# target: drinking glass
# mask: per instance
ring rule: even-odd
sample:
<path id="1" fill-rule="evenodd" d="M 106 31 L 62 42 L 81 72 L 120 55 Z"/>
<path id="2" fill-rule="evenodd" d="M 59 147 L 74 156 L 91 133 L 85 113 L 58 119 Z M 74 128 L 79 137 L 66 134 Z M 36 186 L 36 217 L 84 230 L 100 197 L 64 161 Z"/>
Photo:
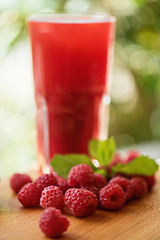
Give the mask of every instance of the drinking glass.
<path id="1" fill-rule="evenodd" d="M 30 16 L 28 23 L 32 50 L 35 96 L 37 111 L 37 135 L 38 159 L 41 167 L 48 165 L 54 154 L 79 153 L 88 153 L 87 146 L 90 139 L 94 138 L 99 139 L 103 139 L 107 138 L 110 96 L 109 95 L 110 76 L 112 65 L 114 39 L 115 21 L 115 17 L 104 14 L 82 15 L 84 14 L 43 14 Z"/>

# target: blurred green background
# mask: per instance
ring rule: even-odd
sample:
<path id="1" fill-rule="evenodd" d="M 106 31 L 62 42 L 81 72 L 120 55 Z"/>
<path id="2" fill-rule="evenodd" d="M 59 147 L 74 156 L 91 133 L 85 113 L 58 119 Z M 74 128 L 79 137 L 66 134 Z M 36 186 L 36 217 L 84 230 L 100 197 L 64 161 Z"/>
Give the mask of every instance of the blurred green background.
<path id="1" fill-rule="evenodd" d="M 26 20 L 29 14 L 40 12 L 74 12 L 86 13 L 107 12 L 116 16 L 117 20 L 116 40 L 113 73 L 112 96 L 112 100 L 110 112 L 110 129 L 109 133 L 115 137 L 118 147 L 124 146 L 140 142 L 160 140 L 160 1 L 156 0 L 51 0 L 1 0 L 0 3 L 0 165 L 0 175 L 8 175 L 17 170 L 22 171 L 34 164 L 36 157 L 35 107 L 32 78 L 31 53 L 27 37 Z"/>

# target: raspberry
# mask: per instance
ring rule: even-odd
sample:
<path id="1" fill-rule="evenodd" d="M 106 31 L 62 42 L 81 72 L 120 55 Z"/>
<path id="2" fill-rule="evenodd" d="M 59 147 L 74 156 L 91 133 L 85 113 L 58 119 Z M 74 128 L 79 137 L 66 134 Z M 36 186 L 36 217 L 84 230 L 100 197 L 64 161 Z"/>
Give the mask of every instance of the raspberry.
<path id="1" fill-rule="evenodd" d="M 115 166 L 116 164 L 121 162 L 122 161 L 121 157 L 119 153 L 115 153 L 112 163 L 114 163 Z"/>
<path id="2" fill-rule="evenodd" d="M 63 194 L 59 187 L 55 186 L 49 186 L 45 188 L 44 189 L 42 192 L 40 200 L 40 204 L 43 208 L 47 208 L 52 207 L 59 209 L 63 209 L 64 205 L 64 201 Z"/>
<path id="3" fill-rule="evenodd" d="M 119 184 L 122 188 L 125 193 L 126 197 L 126 200 L 128 200 L 132 198 L 133 194 L 133 187 L 130 181 L 130 180 L 127 179 L 123 177 L 118 176 L 120 177 L 115 177 L 111 179 L 109 183 L 112 184 Z"/>
<path id="4" fill-rule="evenodd" d="M 98 173 L 96 174 L 94 174 L 94 185 L 99 189 L 100 189 L 106 185 L 107 185 L 107 181 L 105 177 Z"/>
<path id="5" fill-rule="evenodd" d="M 63 193 L 64 195 L 65 193 L 69 188 L 69 185 L 68 184 L 67 179 L 63 178 L 60 176 L 57 177 L 57 182 L 58 186 L 61 190 Z"/>
<path id="6" fill-rule="evenodd" d="M 96 195 L 98 199 L 99 197 L 99 190 L 96 186 L 92 185 L 84 187 L 81 188 L 89 191 L 90 191 Z"/>
<path id="7" fill-rule="evenodd" d="M 139 151 L 135 150 L 132 150 L 128 151 L 126 159 L 124 161 L 125 164 L 130 162 L 135 159 L 141 155 Z"/>
<path id="8" fill-rule="evenodd" d="M 37 207 L 39 206 L 41 193 L 39 189 L 38 189 L 36 184 L 34 183 L 28 183 L 22 187 L 18 194 L 18 199 L 24 207 Z"/>
<path id="9" fill-rule="evenodd" d="M 110 173 L 112 167 L 119 163 L 122 163 L 122 161 L 121 157 L 119 153 L 115 153 L 113 160 L 108 166 L 107 169 L 108 173 Z"/>
<path id="10" fill-rule="evenodd" d="M 131 179 L 131 183 L 133 187 L 133 198 L 140 198 L 144 197 L 144 196 L 147 192 L 147 184 L 143 178 L 139 177 L 135 177 Z"/>
<path id="11" fill-rule="evenodd" d="M 148 190 L 151 190 L 153 186 L 154 186 L 156 182 L 155 175 L 151 175 L 153 176 L 143 176 L 142 178 L 146 181 L 148 188 Z"/>
<path id="12" fill-rule="evenodd" d="M 68 178 L 68 183 L 70 187 L 81 187 L 91 185 L 93 184 L 93 179 L 94 173 L 90 166 L 86 164 L 80 164 L 78 165 L 77 165 L 73 167 L 72 168 L 69 173 Z"/>
<path id="13" fill-rule="evenodd" d="M 57 186 L 57 180 L 54 174 L 50 173 L 48 174 L 44 174 L 37 179 L 36 178 L 35 182 L 39 190 L 42 192 L 44 188 L 52 185 Z"/>
<path id="14" fill-rule="evenodd" d="M 50 173 L 54 175 L 57 180 L 58 175 L 56 171 L 53 170 L 53 167 L 50 171 Z"/>
<path id="15" fill-rule="evenodd" d="M 131 175 L 126 174 L 118 172 L 113 176 L 116 177 L 122 177 L 128 179 L 132 178 L 131 177 Z"/>
<path id="16" fill-rule="evenodd" d="M 21 188 L 26 184 L 30 182 L 32 182 L 32 180 L 27 174 L 23 174 L 15 173 L 15 175 L 14 173 L 10 179 L 10 185 L 12 189 L 15 193 L 18 193 Z"/>
<path id="17" fill-rule="evenodd" d="M 139 177 L 144 179 L 147 184 L 148 190 L 149 191 L 152 189 L 156 182 L 155 175 L 150 176 L 138 175 L 130 175 L 130 178 Z"/>
<path id="18" fill-rule="evenodd" d="M 109 184 L 100 190 L 100 194 L 99 199 L 100 197 L 100 202 L 103 208 L 110 210 L 117 210 L 121 208 L 124 204 L 126 200 L 126 196 L 121 186 L 117 184 Z"/>
<path id="19" fill-rule="evenodd" d="M 65 206 L 67 207 L 71 214 L 77 217 L 81 217 L 91 215 L 96 209 L 98 204 L 98 200 L 96 196 L 91 192 L 87 190 L 74 188 L 72 188 L 66 191 L 64 199 L 65 201 Z"/>
<path id="20" fill-rule="evenodd" d="M 42 231 L 46 236 L 51 238 L 60 236 L 64 231 L 66 231 L 70 223 L 69 222 L 67 218 L 61 214 L 60 210 L 51 207 L 49 208 L 44 210 L 41 215 L 39 225 Z"/>

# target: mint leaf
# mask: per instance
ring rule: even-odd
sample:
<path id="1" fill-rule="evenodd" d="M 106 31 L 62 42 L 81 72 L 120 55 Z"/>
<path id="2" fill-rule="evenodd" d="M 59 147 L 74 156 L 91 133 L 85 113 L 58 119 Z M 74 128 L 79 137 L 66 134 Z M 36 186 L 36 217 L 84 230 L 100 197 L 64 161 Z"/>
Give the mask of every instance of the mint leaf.
<path id="1" fill-rule="evenodd" d="M 113 174 L 118 173 L 116 172 L 127 174 L 132 174 L 148 176 L 154 175 L 157 170 L 158 170 L 158 166 L 154 160 L 149 158 L 149 157 L 141 155 L 141 156 L 126 164 L 120 164 L 120 163 L 114 166 L 113 166 L 111 170 Z"/>
<path id="2" fill-rule="evenodd" d="M 88 150 L 91 156 L 96 159 L 98 158 L 97 151 L 98 153 L 98 149 L 100 142 L 100 141 L 96 139 L 92 139 L 91 141 L 90 139 L 88 146 Z"/>
<path id="3" fill-rule="evenodd" d="M 86 164 L 90 165 L 93 170 L 96 170 L 96 168 L 91 161 L 91 160 L 87 155 L 81 154 L 68 154 L 64 155 L 56 154 L 52 160 L 51 161 L 51 165 L 57 173 L 59 175 L 65 178 L 67 178 L 69 172 L 72 167 L 79 164 Z"/>
<path id="4" fill-rule="evenodd" d="M 108 139 L 103 141 L 96 140 L 94 139 L 89 142 L 89 153 L 101 164 L 99 165 L 107 166 L 109 165 L 113 158 L 115 151 L 115 142 L 113 138 Z"/>
<path id="5" fill-rule="evenodd" d="M 104 169 L 98 169 L 98 167 L 95 171 L 95 173 L 98 173 L 104 176 L 105 177 L 107 177 L 107 171 Z"/>

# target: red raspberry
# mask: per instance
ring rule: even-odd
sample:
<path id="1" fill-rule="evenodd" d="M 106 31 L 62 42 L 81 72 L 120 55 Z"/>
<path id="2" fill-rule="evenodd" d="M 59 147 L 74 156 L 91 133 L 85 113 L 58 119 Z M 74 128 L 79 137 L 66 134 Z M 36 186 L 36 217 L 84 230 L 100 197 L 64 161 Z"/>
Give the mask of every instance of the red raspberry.
<path id="1" fill-rule="evenodd" d="M 137 158 L 141 155 L 139 151 L 135 150 L 132 150 L 128 151 L 126 159 L 124 161 L 125 164 L 128 163 Z"/>
<path id="2" fill-rule="evenodd" d="M 54 175 L 57 180 L 58 175 L 56 171 L 53 170 L 53 167 L 50 171 L 50 173 Z"/>
<path id="3" fill-rule="evenodd" d="M 61 190 L 63 193 L 64 195 L 66 191 L 70 188 L 68 184 L 67 179 L 63 178 L 60 176 L 57 177 L 57 182 L 58 186 Z"/>
<path id="4" fill-rule="evenodd" d="M 96 186 L 92 185 L 84 187 L 81 188 L 89 191 L 90 191 L 96 195 L 98 199 L 99 197 L 99 190 Z"/>
<path id="5" fill-rule="evenodd" d="M 132 185 L 134 190 L 133 191 L 133 198 L 140 198 L 144 197 L 144 196 L 147 192 L 147 184 L 143 178 L 139 177 L 135 177 L 131 179 L 131 183 Z"/>
<path id="6" fill-rule="evenodd" d="M 138 175 L 130 175 L 130 178 L 139 177 L 144 179 L 147 184 L 148 190 L 148 191 L 152 189 L 156 182 L 155 175 L 150 176 Z"/>
<path id="7" fill-rule="evenodd" d="M 91 185 L 93 184 L 93 179 L 94 173 L 90 166 L 86 164 L 80 164 L 78 165 L 77 165 L 73 167 L 72 168 L 69 173 L 68 178 L 68 183 L 70 187 L 81 187 Z"/>
<path id="8" fill-rule="evenodd" d="M 118 163 L 122 163 L 122 161 L 121 157 L 119 153 L 115 153 L 114 157 L 112 161 L 108 166 L 107 168 L 107 172 L 110 173 L 112 167 L 118 164 Z"/>
<path id="9" fill-rule="evenodd" d="M 94 185 L 99 189 L 100 189 L 106 185 L 107 185 L 107 181 L 105 177 L 98 173 L 96 174 L 94 174 Z"/>
<path id="10" fill-rule="evenodd" d="M 126 200 L 126 196 L 121 186 L 117 184 L 109 184 L 100 190 L 100 194 L 99 199 L 100 197 L 100 202 L 103 208 L 110 210 L 117 210 L 121 208 L 124 204 Z"/>
<path id="11" fill-rule="evenodd" d="M 54 174 L 50 173 L 51 174 L 44 174 L 37 179 L 36 178 L 35 182 L 37 185 L 38 189 L 42 192 L 44 188 L 52 185 L 57 186 L 57 180 Z"/>
<path id="12" fill-rule="evenodd" d="M 51 238 L 60 236 L 64 231 L 66 231 L 70 223 L 69 222 L 67 218 L 61 214 L 60 210 L 51 207 L 49 208 L 48 208 L 43 211 L 41 216 L 40 219 L 39 225 L 42 231 L 46 236 Z"/>
<path id="13" fill-rule="evenodd" d="M 98 200 L 95 194 L 87 190 L 74 188 L 72 188 L 66 191 L 64 199 L 65 201 L 65 206 L 67 207 L 71 214 L 77 217 L 81 217 L 91 215 L 96 209 L 98 204 Z"/>
<path id="14" fill-rule="evenodd" d="M 118 172 L 120 173 L 117 172 L 114 177 L 122 177 L 128 179 L 132 178 L 131 177 L 131 175 L 129 175 L 122 173 Z"/>
<path id="15" fill-rule="evenodd" d="M 115 165 L 121 162 L 122 161 L 121 157 L 119 153 L 115 153 L 112 163 L 114 163 L 114 165 Z"/>
<path id="16" fill-rule="evenodd" d="M 130 181 L 130 180 L 127 179 L 123 177 L 117 176 L 119 177 L 115 177 L 111 179 L 109 183 L 112 184 L 119 184 L 122 188 L 125 193 L 126 197 L 126 200 L 128 200 L 132 198 L 133 194 L 133 187 Z"/>
<path id="17" fill-rule="evenodd" d="M 14 173 L 10 179 L 10 185 L 12 189 L 15 193 L 18 193 L 21 188 L 26 184 L 33 181 L 32 180 L 27 174 L 23 174 L 15 173 L 15 175 Z"/>
<path id="18" fill-rule="evenodd" d="M 151 175 L 153 176 L 143 176 L 142 178 L 146 181 L 148 188 L 148 190 L 151 190 L 155 184 L 156 182 L 155 175 Z"/>
<path id="19" fill-rule="evenodd" d="M 64 201 L 63 194 L 59 187 L 55 186 L 48 186 L 50 187 L 46 187 L 42 192 L 40 200 L 40 205 L 44 208 L 55 207 L 53 208 L 61 209 L 61 211 L 64 207 Z"/>
<path id="20" fill-rule="evenodd" d="M 39 189 L 38 189 L 36 184 L 34 183 L 28 183 L 22 187 L 18 194 L 18 199 L 24 207 L 37 207 L 39 206 L 41 193 Z"/>

